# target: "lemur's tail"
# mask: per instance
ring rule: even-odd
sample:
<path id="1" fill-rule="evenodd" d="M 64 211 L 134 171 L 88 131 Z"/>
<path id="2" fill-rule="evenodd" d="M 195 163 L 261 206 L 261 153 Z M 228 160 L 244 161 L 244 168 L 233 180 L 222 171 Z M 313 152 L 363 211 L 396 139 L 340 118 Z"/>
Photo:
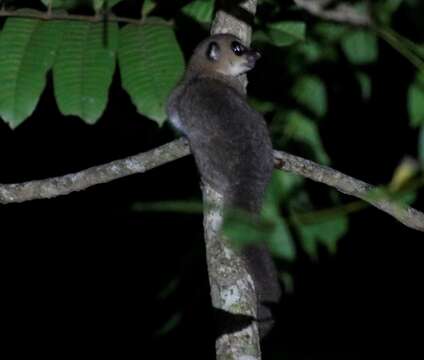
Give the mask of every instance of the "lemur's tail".
<path id="1" fill-rule="evenodd" d="M 242 250 L 242 255 L 254 283 L 257 300 L 257 318 L 259 330 L 261 338 L 267 335 L 272 328 L 274 324 L 272 309 L 276 307 L 280 300 L 281 296 L 281 288 L 279 283 L 277 271 L 273 260 L 265 244 L 266 243 L 244 246 Z M 232 189 L 231 194 L 227 194 L 225 208 L 236 210 L 242 210 L 246 212 L 248 216 L 258 217 L 262 207 L 263 194 L 255 194 L 253 189 L 243 189 L 239 191 Z"/>

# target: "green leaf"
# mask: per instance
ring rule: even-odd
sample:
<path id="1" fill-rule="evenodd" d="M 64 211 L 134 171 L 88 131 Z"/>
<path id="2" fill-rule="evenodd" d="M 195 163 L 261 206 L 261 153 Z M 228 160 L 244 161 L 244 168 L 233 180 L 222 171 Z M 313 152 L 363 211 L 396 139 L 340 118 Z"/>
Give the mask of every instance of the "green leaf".
<path id="1" fill-rule="evenodd" d="M 88 0 L 41 0 L 42 3 L 47 7 L 48 7 L 49 3 L 52 3 L 52 8 L 57 9 L 71 9 L 85 3 L 86 4 L 90 1 Z"/>
<path id="2" fill-rule="evenodd" d="M 65 115 L 73 115 L 81 117 L 87 124 L 94 124 L 101 116 L 107 105 L 109 89 L 115 68 L 115 59 L 118 35 L 118 25 L 112 23 L 108 25 L 108 34 L 107 49 L 103 43 L 103 24 L 77 21 L 65 21 L 65 35 L 61 44 L 56 61 L 53 68 L 54 86 L 55 97 L 60 111 Z"/>
<path id="3" fill-rule="evenodd" d="M 399 7 L 402 4 L 403 0 L 385 0 L 387 10 L 391 12 L 392 13 L 396 11 Z"/>
<path id="4" fill-rule="evenodd" d="M 410 185 L 411 181 L 415 178 L 419 170 L 419 166 L 418 162 L 413 157 L 405 156 L 396 167 L 393 172 L 392 178 L 388 184 L 387 189 L 389 193 L 393 193 L 396 195 L 397 192 L 407 189 L 408 185 Z"/>
<path id="5" fill-rule="evenodd" d="M 417 197 L 417 193 L 414 191 L 411 191 L 402 193 L 401 194 L 396 196 L 396 201 L 399 205 L 406 206 L 410 206 L 415 202 Z"/>
<path id="6" fill-rule="evenodd" d="M 291 21 L 284 21 L 280 22 L 272 23 L 269 25 L 268 32 L 270 37 L 274 45 L 279 46 L 288 46 L 305 40 L 306 26 L 305 22 Z"/>
<path id="7" fill-rule="evenodd" d="M 275 110 L 276 106 L 277 105 L 273 102 L 264 100 L 256 98 L 249 98 L 248 101 L 250 106 L 254 107 L 253 108 L 259 112 L 264 113 L 270 112 Z"/>
<path id="8" fill-rule="evenodd" d="M 226 211 L 222 228 L 224 235 L 228 237 L 236 247 L 243 247 L 249 245 L 263 243 L 269 236 L 270 230 L 273 226 L 273 224 L 269 224 L 261 223 L 260 221 L 254 222 L 248 213 L 238 210 Z"/>
<path id="9" fill-rule="evenodd" d="M 103 6 L 106 0 L 92 0 L 93 6 L 93 8 L 97 11 L 103 8 Z"/>
<path id="10" fill-rule="evenodd" d="M 93 6 L 93 8 L 97 11 L 102 10 L 105 3 L 109 9 L 111 8 L 123 0 L 92 0 Z"/>
<path id="11" fill-rule="evenodd" d="M 293 95 L 297 101 L 315 114 L 321 117 L 324 116 L 327 111 L 327 94 L 326 89 L 324 84 L 318 77 L 306 75 L 299 78 L 295 84 L 293 90 Z"/>
<path id="12" fill-rule="evenodd" d="M 266 244 L 273 254 L 287 260 L 293 260 L 296 254 L 293 240 L 286 222 L 282 217 L 273 215 L 271 218 L 263 218 L 255 222 L 249 215 L 241 212 L 234 211 L 226 214 L 222 228 L 224 235 L 230 239 L 234 245 L 241 248 L 245 246 L 252 245 Z"/>
<path id="13" fill-rule="evenodd" d="M 75 7 L 83 5 L 87 6 L 91 5 L 96 12 L 102 9 L 105 3 L 108 7 L 110 9 L 117 4 L 124 0 L 41 0 L 41 1 L 47 8 L 50 2 L 52 4 L 52 9 L 63 9 L 67 10 L 77 8 Z"/>
<path id="14" fill-rule="evenodd" d="M 307 62 L 312 63 L 317 61 L 321 58 L 323 53 L 322 49 L 322 45 L 312 41 L 308 41 L 303 43 L 296 47 L 296 51 L 300 53 L 301 53 L 302 59 L 306 61 Z"/>
<path id="15" fill-rule="evenodd" d="M 423 168 L 424 168 L 424 123 L 421 127 L 419 137 L 418 147 L 419 159 Z"/>
<path id="16" fill-rule="evenodd" d="M 136 211 L 145 212 L 169 212 L 191 214 L 201 214 L 203 211 L 203 204 L 199 201 L 192 201 L 186 200 L 184 201 L 169 201 L 147 202 L 137 202 L 132 206 L 132 210 Z"/>
<path id="17" fill-rule="evenodd" d="M 156 3 L 154 0 L 146 0 L 143 2 L 142 9 L 142 18 L 144 18 L 150 14 L 155 8 L 157 4 Z"/>
<path id="18" fill-rule="evenodd" d="M 296 254 L 294 243 L 291 233 L 285 219 L 280 214 L 280 204 L 282 200 L 287 198 L 291 190 L 302 182 L 301 177 L 289 176 L 292 174 L 286 174 L 279 171 L 274 171 L 266 192 L 263 208 L 261 214 L 261 223 L 266 224 L 267 234 L 265 238 L 268 246 L 273 254 L 287 260 L 292 260 L 295 258 Z"/>
<path id="19" fill-rule="evenodd" d="M 375 62 L 378 56 L 378 46 L 376 34 L 362 30 L 356 31 L 350 32 L 343 38 L 342 43 L 342 48 L 346 56 L 351 63 L 357 65 L 365 64 Z"/>
<path id="20" fill-rule="evenodd" d="M 410 118 L 410 122 L 412 126 L 417 127 L 424 124 L 424 76 L 418 75 L 414 83 L 410 87 L 408 91 L 408 109 Z"/>
<path id="21" fill-rule="evenodd" d="M 177 289 L 180 283 L 180 278 L 176 277 L 175 277 L 161 290 L 157 296 L 157 299 L 162 301 L 165 300 L 171 296 Z"/>
<path id="22" fill-rule="evenodd" d="M 420 57 L 423 58 L 424 58 L 424 45 L 422 42 L 421 44 L 411 43 L 413 44 L 412 46 Z"/>
<path id="23" fill-rule="evenodd" d="M 370 77 L 365 73 L 363 72 L 357 72 L 356 75 L 358 81 L 361 89 L 361 94 L 363 99 L 365 100 L 369 100 L 371 96 L 372 86 Z"/>
<path id="24" fill-rule="evenodd" d="M 292 273 L 285 271 L 279 274 L 280 281 L 283 283 L 284 287 L 284 292 L 290 294 L 294 293 L 294 278 L 292 274 Z"/>
<path id="25" fill-rule="evenodd" d="M 339 239 L 344 236 L 348 229 L 348 221 L 347 217 L 343 215 L 340 215 L 336 217 L 328 219 L 316 220 L 316 222 L 310 223 L 303 223 L 297 220 L 296 223 L 297 228 L 300 238 L 302 247 L 311 258 L 317 259 L 318 255 L 318 245 L 324 245 L 330 253 L 334 254 L 337 249 L 337 244 Z"/>
<path id="26" fill-rule="evenodd" d="M 157 336 L 163 336 L 167 334 L 173 330 L 177 327 L 179 323 L 181 323 L 182 316 L 181 312 L 175 312 L 166 322 L 155 334 Z"/>
<path id="27" fill-rule="evenodd" d="M 281 200 L 285 203 L 289 200 L 293 193 L 303 185 L 304 179 L 303 177 L 291 173 L 275 170 L 273 173 L 272 180 L 268 186 L 267 191 L 265 196 L 265 200 L 264 211 L 271 207 L 272 211 L 269 211 L 268 215 L 264 214 L 265 215 L 272 218 L 272 216 L 279 216 L 279 211 Z"/>
<path id="28" fill-rule="evenodd" d="M 330 160 L 322 144 L 318 128 L 314 121 L 309 119 L 297 111 L 293 111 L 288 114 L 286 121 L 286 128 L 285 132 L 289 139 L 293 139 L 301 142 L 308 145 L 313 152 L 317 160 L 322 164 L 329 164 Z"/>
<path id="29" fill-rule="evenodd" d="M 56 20 L 47 22 L 34 19 L 10 18 L 7 19 L 0 37 L 0 115 L 13 129 L 20 124 L 32 114 L 45 87 L 46 81 L 46 74 L 51 67 L 62 35 L 62 24 Z"/>
<path id="30" fill-rule="evenodd" d="M 294 259 L 296 254 L 293 238 L 285 220 L 279 213 L 280 201 L 285 189 L 281 188 L 280 172 L 274 171 L 273 176 L 267 189 L 263 208 L 260 219 L 252 219 L 251 215 L 244 212 L 235 210 L 229 211 L 225 214 L 223 226 L 223 233 L 232 241 L 235 246 L 241 247 L 254 244 L 265 244 L 270 249 L 271 253 L 277 256 L 290 261 Z"/>
<path id="31" fill-rule="evenodd" d="M 339 54 L 335 46 L 329 46 L 318 43 L 314 41 L 308 41 L 303 43 L 296 47 L 296 51 L 300 54 L 300 58 L 297 62 L 299 63 L 298 66 L 300 65 L 300 72 L 303 73 L 304 71 L 304 65 L 302 65 L 302 62 L 310 63 L 314 63 L 320 61 L 336 62 L 339 58 Z"/>
<path id="32" fill-rule="evenodd" d="M 319 22 L 315 27 L 315 32 L 321 37 L 328 42 L 337 42 L 347 33 L 347 29 L 349 29 L 344 25 L 336 24 L 325 22 Z"/>
<path id="33" fill-rule="evenodd" d="M 158 24 L 147 24 L 140 26 L 129 24 L 122 28 L 120 34 L 120 45 L 118 55 L 123 87 L 129 94 L 139 113 L 144 115 L 162 125 L 167 117 L 165 107 L 168 96 L 183 74 L 184 68 L 183 56 L 177 42 L 172 28 L 166 25 Z"/>
<path id="34" fill-rule="evenodd" d="M 267 239 L 268 246 L 272 254 L 286 260 L 290 261 L 294 260 L 296 256 L 296 252 L 293 239 L 290 231 L 286 221 L 284 218 L 280 217 L 279 219 L 275 221 L 273 230 L 270 235 Z"/>
<path id="35" fill-rule="evenodd" d="M 182 8 L 182 12 L 194 20 L 198 22 L 205 23 L 211 23 L 212 19 L 214 7 L 214 2 L 211 0 L 197 0 L 190 3 Z"/>
<path id="36" fill-rule="evenodd" d="M 262 210 L 261 217 L 267 221 L 271 222 L 280 217 L 280 204 L 285 195 L 287 190 L 285 186 L 285 178 L 282 172 L 276 170 L 272 172 L 272 177 L 267 187 L 264 200 L 264 204 Z"/>
<path id="37" fill-rule="evenodd" d="M 377 17 L 379 21 L 380 22 L 384 24 L 390 24 L 392 15 L 399 7 L 402 4 L 403 0 L 380 0 L 382 1 L 378 1 L 376 5 L 375 3 L 374 13 Z"/>
<path id="38" fill-rule="evenodd" d="M 252 34 L 252 44 L 254 45 L 260 43 L 270 43 L 272 42 L 269 35 L 268 34 L 261 30 L 254 30 Z"/>
<path id="39" fill-rule="evenodd" d="M 403 0 L 385 0 L 385 5 L 386 9 L 392 13 L 396 11 L 399 7 L 402 4 Z"/>

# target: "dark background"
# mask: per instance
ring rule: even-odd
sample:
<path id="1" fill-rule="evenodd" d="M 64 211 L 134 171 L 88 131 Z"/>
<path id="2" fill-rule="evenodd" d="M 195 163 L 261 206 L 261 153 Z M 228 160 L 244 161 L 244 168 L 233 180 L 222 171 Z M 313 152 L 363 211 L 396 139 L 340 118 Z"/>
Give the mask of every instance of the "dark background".
<path id="1" fill-rule="evenodd" d="M 14 357 L 39 355 L 45 358 L 62 358 L 66 355 L 112 356 L 117 358 L 146 357 L 147 351 L 153 351 L 151 358 L 194 356 L 201 359 L 214 359 L 213 319 L 211 312 L 203 244 L 201 215 L 134 212 L 131 206 L 138 201 L 200 199 L 199 181 L 192 157 L 187 157 L 140 175 L 136 175 L 60 198 L 0 206 L 1 313 L 2 353 L 13 351 Z M 424 239 L 423 235 L 411 230 L 373 207 L 350 216 L 350 231 L 339 243 L 337 255 L 331 256 L 321 248 L 318 263 L 301 254 L 291 269 L 294 279 L 294 292 L 285 295 L 279 309 L 277 326 L 264 345 L 265 359 L 356 359 L 372 353 L 385 354 L 395 351 L 407 352 L 419 349 L 422 342 L 422 325 L 424 318 L 422 287 Z M 106 113 L 96 126 L 87 126 L 78 118 L 62 116 L 57 109 L 50 82 L 33 116 L 12 132 L 5 123 L 0 123 L 0 183 L 12 183 L 61 175 L 150 149 L 173 139 L 176 134 L 166 125 L 162 128 L 138 115 L 128 96 L 120 87 L 119 75 L 115 76 Z M 319 72 L 329 85 L 329 114 L 320 126 L 323 142 L 335 168 L 373 184 L 388 183 L 394 169 L 405 155 L 417 156 L 417 132 L 409 127 L 405 103 L 407 87 L 413 75 L 411 65 L 392 49 L 381 42 L 379 62 L 369 70 L 374 84 L 370 103 L 362 103 L 351 73 L 344 62 L 332 67 L 323 65 Z M 416 29 L 412 20 L 402 13 L 396 25 L 408 35 Z M 182 317 L 177 327 L 164 335 L 157 333 L 175 313 Z M 250 87 L 256 93 L 272 91 L 273 85 L 269 79 L 268 88 L 252 74 Z M 180 29 L 179 39 L 188 49 L 198 40 L 182 37 Z M 325 186 L 308 182 L 311 193 L 318 194 Z M 178 286 L 167 296 L 159 295 L 174 281 Z M 414 206 L 424 210 L 422 190 Z M 258 72 L 268 72 L 258 64 Z M 341 200 L 347 202 L 352 199 L 344 195 Z"/>

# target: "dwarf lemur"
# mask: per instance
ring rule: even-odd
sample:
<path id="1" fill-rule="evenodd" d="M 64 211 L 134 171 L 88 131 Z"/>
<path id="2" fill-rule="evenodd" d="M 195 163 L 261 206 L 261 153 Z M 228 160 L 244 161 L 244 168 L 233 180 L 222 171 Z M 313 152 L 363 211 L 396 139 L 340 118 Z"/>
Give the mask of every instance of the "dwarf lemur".
<path id="1" fill-rule="evenodd" d="M 265 189 L 270 179 L 273 168 L 273 158 L 271 142 L 263 116 L 248 105 L 242 85 L 237 77 L 253 68 L 260 56 L 258 52 L 245 46 L 237 37 L 229 34 L 218 34 L 205 39 L 195 49 L 182 80 L 170 95 L 167 108 L 170 121 L 188 140 L 203 181 L 224 196 L 224 208 L 229 209 L 240 209 L 257 216 L 261 210 Z M 253 279 L 258 302 L 257 317 L 261 336 L 265 335 L 272 326 L 272 316 L 269 306 L 278 303 L 281 293 L 275 268 L 269 253 L 263 245 L 247 246 L 242 249 L 242 256 Z"/>

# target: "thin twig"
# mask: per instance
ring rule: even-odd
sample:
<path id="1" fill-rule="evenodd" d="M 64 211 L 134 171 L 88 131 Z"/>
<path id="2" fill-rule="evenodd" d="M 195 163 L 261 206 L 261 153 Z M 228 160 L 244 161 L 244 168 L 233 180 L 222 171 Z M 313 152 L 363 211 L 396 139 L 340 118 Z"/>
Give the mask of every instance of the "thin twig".
<path id="1" fill-rule="evenodd" d="M 366 12 L 364 13 L 359 12 L 356 8 L 348 4 L 340 4 L 332 8 L 326 8 L 328 1 L 304 0 L 293 0 L 296 5 L 313 15 L 319 17 L 323 19 L 355 26 L 367 27 L 372 25 L 372 20 L 370 14 Z"/>
<path id="2" fill-rule="evenodd" d="M 378 35 L 397 51 L 415 66 L 419 71 L 424 72 L 424 61 L 419 54 L 414 53 L 410 48 L 410 46 L 405 46 L 407 39 L 403 38 L 404 39 L 399 39 L 400 36 L 389 28 L 380 28 L 376 30 Z"/>

